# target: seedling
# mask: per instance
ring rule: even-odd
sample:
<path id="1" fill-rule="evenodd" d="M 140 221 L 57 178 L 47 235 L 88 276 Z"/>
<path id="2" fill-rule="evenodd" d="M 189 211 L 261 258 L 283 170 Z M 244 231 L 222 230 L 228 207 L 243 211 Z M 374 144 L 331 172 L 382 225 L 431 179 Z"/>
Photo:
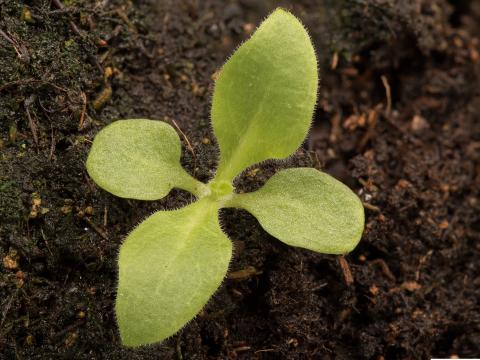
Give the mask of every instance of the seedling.
<path id="1" fill-rule="evenodd" d="M 258 191 L 242 194 L 234 192 L 233 179 L 247 168 L 269 159 L 283 159 L 294 153 L 304 140 L 310 126 L 317 93 L 317 61 L 309 36 L 299 21 L 288 12 L 278 9 L 265 20 L 248 41 L 239 48 L 223 67 L 216 81 L 211 114 L 213 127 L 220 149 L 219 165 L 215 177 L 206 185 L 187 173 L 180 164 L 181 146 L 179 138 L 174 129 L 164 122 L 142 119 L 116 121 L 99 132 L 95 138 L 87 162 L 88 173 L 100 187 L 120 197 L 144 200 L 156 200 L 164 197 L 175 187 L 195 194 L 197 201 L 177 210 L 156 212 L 134 229 L 121 247 L 119 255 L 119 279 L 116 303 L 116 312 L 122 341 L 125 346 L 137 346 L 158 342 L 174 334 L 199 312 L 218 288 L 226 275 L 232 255 L 232 243 L 222 231 L 218 217 L 220 208 L 240 207 L 252 213 L 267 232 L 287 244 L 329 254 L 341 254 L 351 251 L 359 241 L 364 227 L 364 212 L 360 200 L 349 188 L 332 177 L 313 168 L 296 168 L 279 171 Z"/>

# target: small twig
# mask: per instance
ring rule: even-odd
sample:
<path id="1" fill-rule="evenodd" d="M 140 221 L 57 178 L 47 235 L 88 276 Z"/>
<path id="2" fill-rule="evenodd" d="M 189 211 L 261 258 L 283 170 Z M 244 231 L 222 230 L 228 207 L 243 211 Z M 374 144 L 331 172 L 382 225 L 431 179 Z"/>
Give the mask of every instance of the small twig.
<path id="1" fill-rule="evenodd" d="M 234 348 L 233 351 L 234 353 L 239 352 L 247 351 L 251 350 L 251 346 L 239 346 L 241 347 Z"/>
<path id="2" fill-rule="evenodd" d="M 188 148 L 192 155 L 194 160 L 194 164 L 193 173 L 195 175 L 196 164 L 197 162 L 196 156 L 193 148 L 188 138 L 175 121 L 176 120 L 171 119 L 171 120 L 173 124 L 180 133 L 184 139 L 186 143 Z"/>
<path id="3" fill-rule="evenodd" d="M 86 94 L 82 91 L 81 93 L 82 103 L 82 110 L 80 115 L 79 130 L 82 130 L 84 126 L 85 117 L 87 102 Z"/>
<path id="4" fill-rule="evenodd" d="M 335 52 L 333 55 L 331 63 L 331 70 L 336 70 L 336 69 L 338 65 L 339 60 L 339 56 L 338 52 Z"/>
<path id="5" fill-rule="evenodd" d="M 48 240 L 44 232 L 42 227 L 40 227 L 40 232 L 47 248 L 47 249 L 52 256 L 53 256 L 53 254 L 50 248 Z"/>
<path id="6" fill-rule="evenodd" d="M 103 226 L 106 227 L 107 227 L 108 219 L 108 209 L 106 205 L 105 204 L 104 209 Z"/>
<path id="7" fill-rule="evenodd" d="M 29 56 L 28 51 L 25 46 L 22 45 L 17 42 L 13 37 L 2 30 L 0 28 L 0 36 L 2 36 L 5 40 L 11 44 L 20 60 L 26 62 L 27 64 L 30 60 Z"/>
<path id="8" fill-rule="evenodd" d="M 4 31 L 0 29 L 0 35 L 8 42 L 13 46 L 15 47 L 16 44 L 15 44 L 14 40 L 9 37 Z M 17 50 L 16 48 L 15 50 Z"/>
<path id="9" fill-rule="evenodd" d="M 33 102 L 35 98 L 34 95 L 32 95 L 24 101 L 24 105 L 26 112 L 30 129 L 32 133 L 35 144 L 38 148 L 38 140 L 37 127 L 30 113 L 29 108 L 29 107 Z"/>
<path id="10" fill-rule="evenodd" d="M 364 207 L 369 210 L 380 213 L 381 211 L 382 210 L 378 207 L 374 205 L 370 204 L 366 202 L 362 202 Z"/>
<path id="11" fill-rule="evenodd" d="M 86 217 L 82 219 L 96 232 L 104 239 L 107 240 L 109 239 L 105 231 L 103 230 L 92 221 L 88 218 Z"/>
<path id="12" fill-rule="evenodd" d="M 344 277 L 345 281 L 348 286 L 352 285 L 354 283 L 354 279 L 349 266 L 348 263 L 344 257 L 345 256 L 339 256 L 338 258 L 339 264 L 343 272 Z"/>
<path id="13" fill-rule="evenodd" d="M 368 125 L 368 128 L 366 132 L 359 142 L 358 147 L 361 151 L 373 136 L 375 132 L 375 128 L 377 123 L 378 115 L 378 111 L 382 106 L 382 104 L 378 104 L 375 108 L 370 110 L 368 113 L 367 121 Z"/>
<path id="14" fill-rule="evenodd" d="M 336 143 L 339 138 L 340 138 L 342 130 L 341 127 L 341 117 L 340 113 L 336 113 L 330 120 L 331 124 L 331 130 L 329 138 L 330 142 L 335 143 Z"/>
<path id="15" fill-rule="evenodd" d="M 395 282 L 396 278 L 391 271 L 388 266 L 386 262 L 382 259 L 376 259 L 371 261 L 370 260 L 370 264 L 375 265 L 379 265 L 384 275 L 391 280 Z"/>
<path id="16" fill-rule="evenodd" d="M 324 282 L 326 283 L 322 283 L 317 286 L 316 286 L 309 290 L 312 292 L 318 291 L 319 290 L 323 288 L 328 285 L 328 282 Z"/>
<path id="17" fill-rule="evenodd" d="M 387 107 L 386 112 L 387 116 L 390 116 L 392 109 L 392 108 L 391 88 L 388 81 L 388 78 L 384 75 L 382 75 L 381 78 L 383 84 L 385 88 L 387 100 Z"/>
<path id="18" fill-rule="evenodd" d="M 54 133 L 53 128 L 51 125 L 51 142 L 50 151 L 48 159 L 50 161 L 53 157 L 55 150 L 55 145 L 56 147 Z"/>
<path id="19" fill-rule="evenodd" d="M 270 349 L 264 349 L 258 350 L 254 352 L 255 354 L 265 352 L 275 352 L 279 350 L 272 348 L 268 348 Z"/>
<path id="20" fill-rule="evenodd" d="M 6 318 L 8 311 L 9 311 L 14 298 L 15 294 L 12 294 L 12 295 L 8 301 L 2 312 L 2 318 L 0 322 L 0 329 L 1 329 Z"/>
<path id="21" fill-rule="evenodd" d="M 244 269 L 232 272 L 231 271 L 228 275 L 228 279 L 233 280 L 244 280 L 252 277 L 256 275 L 260 275 L 264 272 L 256 270 L 253 266 L 248 266 Z"/>

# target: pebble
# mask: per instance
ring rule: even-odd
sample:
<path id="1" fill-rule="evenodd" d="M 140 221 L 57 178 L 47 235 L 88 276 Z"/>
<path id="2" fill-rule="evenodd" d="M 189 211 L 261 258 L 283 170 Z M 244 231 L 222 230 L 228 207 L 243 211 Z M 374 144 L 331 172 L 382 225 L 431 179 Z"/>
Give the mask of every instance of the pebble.
<path id="1" fill-rule="evenodd" d="M 415 115 L 412 120 L 411 123 L 411 127 L 412 131 L 418 133 L 429 128 L 430 126 L 427 120 L 424 118 L 418 115 Z"/>

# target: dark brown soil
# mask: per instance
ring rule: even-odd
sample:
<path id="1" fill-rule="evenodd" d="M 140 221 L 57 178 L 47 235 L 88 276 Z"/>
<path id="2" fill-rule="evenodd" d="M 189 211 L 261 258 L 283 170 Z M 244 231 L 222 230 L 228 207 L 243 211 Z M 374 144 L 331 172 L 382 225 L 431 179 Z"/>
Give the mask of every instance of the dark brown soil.
<path id="1" fill-rule="evenodd" d="M 480 5 L 478 1 L 414 0 L 271 1 L 171 0 L 65 0 L 61 10 L 50 0 L 0 0 L 0 359 L 425 359 L 432 357 L 480 357 L 480 39 Z M 285 5 L 304 21 L 316 45 L 320 59 L 322 83 L 312 132 L 301 151 L 286 163 L 265 165 L 238 180 L 238 189 L 249 190 L 259 187 L 279 167 L 311 165 L 335 175 L 359 193 L 366 206 L 366 230 L 358 248 L 343 259 L 288 247 L 265 233 L 253 217 L 242 211 L 223 211 L 223 225 L 238 249 L 231 271 L 255 267 L 256 273 L 239 280 L 227 279 L 205 310 L 177 336 L 160 345 L 133 350 L 121 348 L 113 312 L 116 278 L 116 258 L 119 245 L 131 228 L 155 209 L 178 207 L 191 200 L 189 195 L 176 190 L 161 202 L 124 201 L 99 189 L 86 175 L 84 162 L 94 135 L 105 125 L 119 118 L 142 117 L 175 122 L 193 145 L 194 156 L 185 148 L 184 165 L 201 180 L 208 180 L 215 166 L 216 147 L 208 124 L 212 78 L 226 57 L 265 15 L 278 5 Z"/>

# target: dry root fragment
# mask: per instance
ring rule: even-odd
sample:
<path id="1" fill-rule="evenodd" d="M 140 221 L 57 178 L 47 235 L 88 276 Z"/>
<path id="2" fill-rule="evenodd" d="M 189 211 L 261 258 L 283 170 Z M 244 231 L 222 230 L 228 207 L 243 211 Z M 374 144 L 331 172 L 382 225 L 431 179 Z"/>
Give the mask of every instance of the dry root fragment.
<path id="1" fill-rule="evenodd" d="M 262 273 L 262 271 L 257 271 L 253 266 L 249 266 L 244 269 L 233 272 L 228 275 L 228 278 L 232 280 L 242 280 L 247 279 L 255 275 L 263 274 Z"/>
<path id="2" fill-rule="evenodd" d="M 338 258 L 340 266 L 342 270 L 344 276 L 345 282 L 349 286 L 354 283 L 354 279 L 347 261 L 346 260 L 343 256 L 339 256 Z"/>

